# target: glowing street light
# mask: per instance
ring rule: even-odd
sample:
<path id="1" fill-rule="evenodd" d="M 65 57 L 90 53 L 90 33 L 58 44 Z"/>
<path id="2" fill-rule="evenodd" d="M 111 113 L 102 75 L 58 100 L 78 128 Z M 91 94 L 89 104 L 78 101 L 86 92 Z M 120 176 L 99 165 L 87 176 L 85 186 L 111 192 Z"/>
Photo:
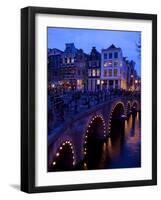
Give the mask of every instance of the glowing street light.
<path id="1" fill-rule="evenodd" d="M 52 86 L 50 87 L 55 88 L 55 84 L 54 83 L 50 85 Z"/>

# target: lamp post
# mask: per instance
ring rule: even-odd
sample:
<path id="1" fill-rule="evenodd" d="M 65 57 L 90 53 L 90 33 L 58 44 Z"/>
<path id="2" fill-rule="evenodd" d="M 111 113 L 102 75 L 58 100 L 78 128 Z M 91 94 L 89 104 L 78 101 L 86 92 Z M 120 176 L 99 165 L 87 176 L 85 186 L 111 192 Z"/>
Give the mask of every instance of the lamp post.
<path id="1" fill-rule="evenodd" d="M 138 80 L 135 80 L 135 90 L 137 90 L 138 82 Z"/>
<path id="2" fill-rule="evenodd" d="M 130 79 L 131 90 L 135 89 L 134 88 L 134 76 L 135 75 L 131 74 Z"/>

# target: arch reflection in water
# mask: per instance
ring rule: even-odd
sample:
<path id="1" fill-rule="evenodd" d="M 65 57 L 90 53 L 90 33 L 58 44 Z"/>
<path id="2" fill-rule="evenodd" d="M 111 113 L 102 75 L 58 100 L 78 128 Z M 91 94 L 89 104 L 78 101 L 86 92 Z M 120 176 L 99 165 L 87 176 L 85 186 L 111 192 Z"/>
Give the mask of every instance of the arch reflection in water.
<path id="1" fill-rule="evenodd" d="M 113 122 L 114 129 L 112 129 L 111 135 L 114 134 L 118 136 L 116 137 L 112 137 L 108 139 L 107 144 L 107 159 L 104 168 L 112 169 L 115 168 L 124 168 L 137 167 L 141 167 L 141 143 L 140 122 L 140 113 L 138 112 L 135 114 L 130 114 L 129 118 L 127 118 L 124 122 L 120 122 L 120 126 L 118 125 L 118 121 L 117 123 Z M 120 127 L 124 126 L 122 130 L 121 131 Z M 120 134 L 117 133 L 120 131 Z"/>

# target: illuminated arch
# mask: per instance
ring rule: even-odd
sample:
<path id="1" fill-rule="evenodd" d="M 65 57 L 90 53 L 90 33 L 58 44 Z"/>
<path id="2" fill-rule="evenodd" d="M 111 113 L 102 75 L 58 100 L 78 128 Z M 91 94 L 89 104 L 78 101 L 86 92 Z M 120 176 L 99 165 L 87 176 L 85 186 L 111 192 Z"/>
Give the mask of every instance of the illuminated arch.
<path id="1" fill-rule="evenodd" d="M 139 109 L 139 102 L 136 100 L 135 99 L 132 103 L 132 104 L 131 108 L 136 110 L 137 112 Z"/>
<path id="2" fill-rule="evenodd" d="M 113 117 L 113 114 L 118 105 L 121 105 L 122 107 L 122 113 L 120 114 L 124 115 L 125 113 L 125 106 L 123 102 L 120 101 L 118 102 L 112 107 L 111 112 L 109 117 L 108 128 L 108 133 L 110 136 L 111 130 L 111 121 Z"/>
<path id="3" fill-rule="evenodd" d="M 93 116 L 88 125 L 86 131 L 84 138 L 84 155 L 86 155 L 86 146 L 89 135 L 93 134 L 90 132 L 92 132 L 91 129 L 95 127 L 93 125 L 96 123 L 100 122 L 102 123 L 98 125 L 100 125 L 100 129 L 102 126 L 102 129 L 100 130 L 101 134 L 100 132 L 100 137 L 101 139 L 106 138 L 107 134 L 106 132 L 106 128 L 105 121 L 102 115 L 97 115 Z M 94 137 L 97 135 L 93 135 Z"/>
<path id="4" fill-rule="evenodd" d="M 61 162 L 64 162 L 61 159 L 63 158 L 63 154 L 66 153 L 65 150 L 68 150 L 69 156 L 70 157 L 69 162 L 70 168 L 73 168 L 74 167 L 76 162 L 75 157 L 74 147 L 71 141 L 69 140 L 65 140 L 67 141 L 62 142 L 58 148 L 57 149 L 56 153 L 53 157 L 52 164 L 51 162 L 51 167 L 50 167 L 54 172 L 54 168 L 56 170 L 62 170 L 58 168 L 61 166 Z"/>

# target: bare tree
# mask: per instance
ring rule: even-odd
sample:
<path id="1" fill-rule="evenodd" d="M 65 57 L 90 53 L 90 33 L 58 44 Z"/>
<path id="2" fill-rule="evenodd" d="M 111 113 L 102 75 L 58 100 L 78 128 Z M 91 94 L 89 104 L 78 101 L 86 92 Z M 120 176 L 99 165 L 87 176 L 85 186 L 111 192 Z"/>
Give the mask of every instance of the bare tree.
<path id="1" fill-rule="evenodd" d="M 141 58 L 141 35 L 139 35 L 138 43 L 137 41 L 136 44 L 136 49 L 138 53 L 139 58 Z"/>

